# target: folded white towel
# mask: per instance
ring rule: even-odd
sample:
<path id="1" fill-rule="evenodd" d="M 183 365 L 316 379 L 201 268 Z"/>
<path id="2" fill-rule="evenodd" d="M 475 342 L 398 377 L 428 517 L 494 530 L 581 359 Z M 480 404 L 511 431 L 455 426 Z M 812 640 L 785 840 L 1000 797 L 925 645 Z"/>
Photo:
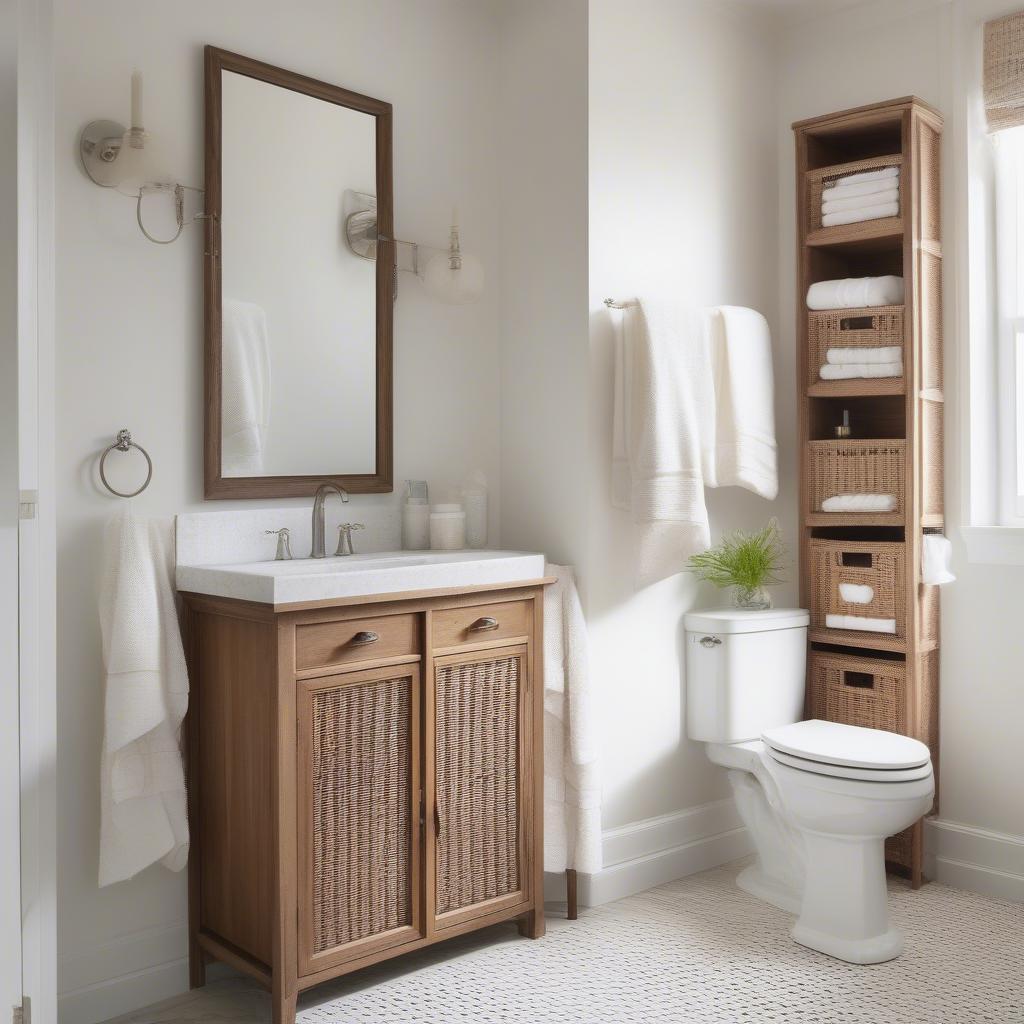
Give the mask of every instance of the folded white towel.
<path id="1" fill-rule="evenodd" d="M 594 689 L 588 662 L 587 632 L 571 567 L 548 564 L 544 574 L 557 577 L 557 582 L 545 588 L 544 605 L 544 751 L 545 792 L 544 811 L 544 868 L 550 872 L 560 872 L 569 868 L 588 873 L 600 871 L 602 864 L 599 759 L 601 738 Z"/>
<path id="2" fill-rule="evenodd" d="M 136 521 L 127 502 L 106 529 L 99 607 L 105 669 L 105 722 L 101 766 L 101 819 L 99 879 L 100 886 L 130 878 L 157 860 L 173 871 L 182 870 L 188 858 L 189 836 L 180 731 L 188 703 L 188 680 L 173 591 L 172 528 L 170 522 Z"/>
<path id="3" fill-rule="evenodd" d="M 860 494 L 842 494 L 826 498 L 822 503 L 822 512 L 891 512 L 896 510 L 897 506 L 896 496 L 891 494 L 858 493 Z"/>
<path id="4" fill-rule="evenodd" d="M 902 361 L 902 350 L 900 346 L 879 346 L 877 347 L 845 347 L 829 348 L 826 353 L 826 362 L 833 364 L 884 363 L 897 363 Z"/>
<path id="5" fill-rule="evenodd" d="M 844 602 L 852 604 L 869 604 L 874 598 L 874 590 L 871 586 L 864 584 L 858 584 L 843 582 L 839 584 L 840 597 Z"/>
<path id="6" fill-rule="evenodd" d="M 822 208 L 823 215 L 850 209 L 861 209 L 865 207 L 885 203 L 899 203 L 899 192 L 897 188 L 886 188 L 863 195 L 839 196 L 828 199 L 823 199 Z"/>
<path id="7" fill-rule="evenodd" d="M 847 615 L 826 614 L 826 628 L 896 634 L 896 619 L 886 619 Z"/>
<path id="8" fill-rule="evenodd" d="M 950 542 L 946 537 L 938 534 L 923 534 L 922 539 L 922 583 L 929 585 L 940 585 L 955 581 L 956 577 L 951 571 L 952 549 Z"/>
<path id="9" fill-rule="evenodd" d="M 226 297 L 223 302 L 222 327 L 222 465 L 224 476 L 239 477 L 259 475 L 263 472 L 266 440 L 270 415 L 271 367 L 266 315 L 262 307 Z"/>
<path id="10" fill-rule="evenodd" d="M 822 215 L 822 223 L 824 227 L 835 226 L 899 216 L 899 206 L 897 202 L 892 202 L 855 209 L 848 209 Z"/>
<path id="11" fill-rule="evenodd" d="M 881 276 L 838 279 L 816 282 L 809 287 L 807 297 L 808 308 L 812 310 L 847 309 L 903 304 L 904 298 L 904 278 L 897 276 Z"/>
<path id="12" fill-rule="evenodd" d="M 890 178 L 898 178 L 900 173 L 900 166 L 886 166 L 874 170 L 858 172 L 840 177 L 834 180 L 837 186 L 846 186 Z"/>
<path id="13" fill-rule="evenodd" d="M 903 367 L 902 362 L 888 362 L 884 363 L 867 362 L 863 363 L 845 363 L 841 364 L 827 363 L 820 368 L 820 377 L 825 380 L 864 378 L 899 377 L 903 375 Z"/>

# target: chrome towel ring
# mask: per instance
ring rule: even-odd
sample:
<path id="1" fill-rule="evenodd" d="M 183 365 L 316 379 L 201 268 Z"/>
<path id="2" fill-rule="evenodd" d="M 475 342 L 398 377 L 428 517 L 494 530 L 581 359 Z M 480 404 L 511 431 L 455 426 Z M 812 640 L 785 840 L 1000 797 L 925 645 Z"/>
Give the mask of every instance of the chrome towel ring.
<path id="1" fill-rule="evenodd" d="M 129 498 L 138 495 L 148 487 L 153 475 L 153 463 L 148 453 L 144 448 L 133 441 L 129 430 L 121 428 L 118 432 L 116 441 L 105 449 L 100 459 L 99 470 L 102 483 L 113 494 L 120 497 Z M 105 460 L 112 451 L 128 452 L 132 448 L 139 450 L 146 459 L 147 467 L 147 475 L 144 482 L 137 490 L 130 492 L 121 492 L 112 487 L 105 474 Z"/>

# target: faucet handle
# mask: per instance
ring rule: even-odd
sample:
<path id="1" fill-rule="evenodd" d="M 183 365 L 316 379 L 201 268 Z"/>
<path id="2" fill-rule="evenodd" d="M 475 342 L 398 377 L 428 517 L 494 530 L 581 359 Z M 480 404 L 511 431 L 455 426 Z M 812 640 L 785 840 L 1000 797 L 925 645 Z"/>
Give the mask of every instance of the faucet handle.
<path id="1" fill-rule="evenodd" d="M 355 554 L 352 540 L 352 532 L 356 530 L 361 530 L 365 528 L 363 524 L 359 523 L 343 523 L 338 526 L 339 534 L 339 540 L 336 552 L 336 556 L 345 556 Z"/>
<path id="2" fill-rule="evenodd" d="M 265 534 L 270 535 L 277 535 L 278 539 L 275 560 L 291 560 L 293 557 L 290 547 L 290 531 L 288 527 L 275 530 L 265 530 Z"/>

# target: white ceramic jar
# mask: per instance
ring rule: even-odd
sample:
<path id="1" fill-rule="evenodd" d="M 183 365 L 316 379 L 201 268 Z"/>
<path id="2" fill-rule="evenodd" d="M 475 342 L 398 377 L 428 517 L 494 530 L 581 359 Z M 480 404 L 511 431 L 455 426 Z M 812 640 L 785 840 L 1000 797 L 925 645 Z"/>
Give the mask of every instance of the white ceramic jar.
<path id="1" fill-rule="evenodd" d="M 434 505 L 431 510 L 429 520 L 430 546 L 432 550 L 458 550 L 466 547 L 466 515 L 460 503 Z"/>

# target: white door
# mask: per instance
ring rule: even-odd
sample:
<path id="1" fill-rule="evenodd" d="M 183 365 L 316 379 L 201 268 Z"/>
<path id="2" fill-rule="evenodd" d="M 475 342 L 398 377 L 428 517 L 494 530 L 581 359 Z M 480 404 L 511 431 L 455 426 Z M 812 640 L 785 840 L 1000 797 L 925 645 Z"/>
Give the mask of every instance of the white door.
<path id="1" fill-rule="evenodd" d="M 17 151 L 12 145 L 0 146 L 0 351 L 0 1021 L 11 1020 L 11 1008 L 22 1003 L 22 929 L 21 925 L 19 683 L 19 577 L 18 322 Z M 11 140 L 17 137 L 17 71 L 18 9 L 14 0 L 0 0 L 0 138 Z"/>

